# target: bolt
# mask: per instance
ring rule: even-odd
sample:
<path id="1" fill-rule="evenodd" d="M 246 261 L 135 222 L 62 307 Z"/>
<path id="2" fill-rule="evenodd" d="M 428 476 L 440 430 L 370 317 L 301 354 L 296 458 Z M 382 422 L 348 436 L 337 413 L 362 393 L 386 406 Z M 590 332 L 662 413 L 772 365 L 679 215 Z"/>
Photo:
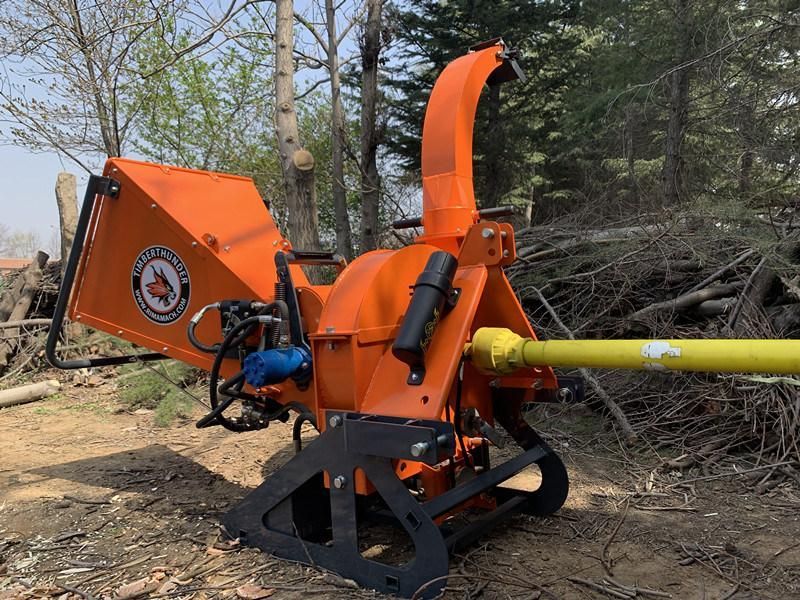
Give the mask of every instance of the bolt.
<path id="1" fill-rule="evenodd" d="M 231 247 L 228 245 L 227 245 L 223 247 L 223 250 L 226 252 L 230 252 Z"/>
<path id="2" fill-rule="evenodd" d="M 198 242 L 197 241 L 193 241 L 191 244 L 191 245 L 193 248 L 198 246 Z"/>
<path id="3" fill-rule="evenodd" d="M 329 418 L 329 425 L 333 428 L 339 427 L 342 424 L 343 420 L 341 416 L 339 415 L 335 415 Z"/>
<path id="4" fill-rule="evenodd" d="M 509 250 L 505 249 L 507 250 L 503 250 L 503 257 L 505 258 L 509 257 L 510 253 Z"/>
<path id="5" fill-rule="evenodd" d="M 533 385 L 532 384 L 533 389 L 538 390 L 542 389 L 544 384 L 542 379 L 538 378 L 534 380 Z"/>
<path id="6" fill-rule="evenodd" d="M 411 456 L 418 457 L 423 456 L 430 448 L 430 444 L 427 442 L 419 442 L 412 445 L 410 449 Z"/>
<path id="7" fill-rule="evenodd" d="M 302 370 L 303 369 L 307 369 L 309 365 L 308 364 L 307 362 L 303 362 L 301 365 Z"/>
<path id="8" fill-rule="evenodd" d="M 560 388 L 558 392 L 558 396 L 560 400 L 564 401 L 568 400 L 571 396 L 572 392 L 569 388 Z"/>
<path id="9" fill-rule="evenodd" d="M 482 230 L 482 237 L 486 239 L 490 239 L 494 237 L 496 232 L 492 229 L 487 227 Z"/>
<path id="10" fill-rule="evenodd" d="M 164 353 L 168 351 L 169 349 L 170 348 L 166 347 L 166 346 L 162 348 L 162 353 Z"/>
<path id="11" fill-rule="evenodd" d="M 413 373 L 409 376 L 412 381 L 416 381 L 419 379 L 419 375 L 417 373 Z"/>
<path id="12" fill-rule="evenodd" d="M 342 475 L 337 475 L 333 480 L 333 484 L 336 489 L 342 489 L 346 486 L 347 482 L 347 481 L 346 477 Z"/>
<path id="13" fill-rule="evenodd" d="M 154 209 L 158 206 L 154 203 L 152 203 L 150 207 L 152 209 Z"/>
<path id="14" fill-rule="evenodd" d="M 502 231 L 501 232 L 501 237 L 502 239 L 506 239 L 508 235 L 508 232 L 504 230 Z"/>
<path id="15" fill-rule="evenodd" d="M 117 336 L 121 336 L 123 334 L 123 330 L 117 330 L 116 334 Z"/>

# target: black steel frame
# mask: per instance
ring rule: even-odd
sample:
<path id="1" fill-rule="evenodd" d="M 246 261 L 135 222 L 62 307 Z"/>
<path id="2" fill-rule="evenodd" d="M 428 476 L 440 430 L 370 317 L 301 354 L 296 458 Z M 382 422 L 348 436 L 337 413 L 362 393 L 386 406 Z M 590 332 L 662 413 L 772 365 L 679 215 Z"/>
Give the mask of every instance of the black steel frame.
<path id="1" fill-rule="evenodd" d="M 332 424 L 313 442 L 249 494 L 223 517 L 223 528 L 230 537 L 279 557 L 326 568 L 369 588 L 409 598 L 422 588 L 418 597 L 431 598 L 440 594 L 447 581 L 450 552 L 467 546 L 515 511 L 544 516 L 559 509 L 567 497 L 568 479 L 564 464 L 530 427 L 519 423 L 512 408 L 498 420 L 525 450 L 522 454 L 500 465 L 484 471 L 427 502 L 420 502 L 396 475 L 392 460 L 409 458 L 433 464 L 453 455 L 455 448 L 452 425 L 438 421 L 422 421 L 329 411 L 326 416 Z M 381 497 L 386 510 L 402 525 L 415 547 L 415 557 L 401 567 L 364 559 L 359 550 L 358 525 L 361 520 L 380 517 L 354 490 L 353 479 L 356 468 L 362 469 Z M 448 524 L 438 526 L 435 520 L 479 494 L 489 494 L 498 499 L 498 506 L 456 531 Z M 531 464 L 539 465 L 543 479 L 540 488 L 533 492 L 496 487 Z M 412 458 L 408 451 L 414 443 L 438 440 L 434 454 Z M 331 485 L 325 487 L 325 472 Z"/>

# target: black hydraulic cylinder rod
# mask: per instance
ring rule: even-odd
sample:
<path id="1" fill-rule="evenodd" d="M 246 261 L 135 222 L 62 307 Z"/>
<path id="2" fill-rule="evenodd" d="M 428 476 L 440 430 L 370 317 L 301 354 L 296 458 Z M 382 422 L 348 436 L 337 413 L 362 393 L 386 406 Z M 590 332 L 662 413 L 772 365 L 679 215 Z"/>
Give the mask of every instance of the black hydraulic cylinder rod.
<path id="1" fill-rule="evenodd" d="M 412 372 L 408 383 L 420 383 L 423 375 L 425 354 L 430 344 L 434 331 L 452 292 L 452 283 L 457 267 L 457 259 L 446 251 L 435 251 L 429 258 L 424 269 L 417 278 L 410 303 L 391 351 L 395 357 L 410 366 Z"/>
<path id="2" fill-rule="evenodd" d="M 482 220 L 511 215 L 515 213 L 515 206 L 501 206 L 482 209 L 478 211 L 479 218 Z M 421 216 L 415 216 L 396 220 L 392 223 L 392 227 L 399 230 L 420 227 L 423 225 Z"/>

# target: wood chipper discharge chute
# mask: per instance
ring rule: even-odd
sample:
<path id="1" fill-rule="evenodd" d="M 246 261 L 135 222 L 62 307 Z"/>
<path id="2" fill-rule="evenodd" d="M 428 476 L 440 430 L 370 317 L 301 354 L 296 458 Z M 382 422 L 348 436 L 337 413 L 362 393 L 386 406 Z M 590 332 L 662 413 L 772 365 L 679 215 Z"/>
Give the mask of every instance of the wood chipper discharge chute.
<path id="1" fill-rule="evenodd" d="M 297 413 L 293 427 L 296 455 L 223 517 L 224 534 L 283 558 L 317 564 L 368 587 L 405 596 L 435 597 L 445 585 L 450 551 L 467 545 L 514 511 L 543 516 L 559 510 L 568 495 L 568 476 L 562 461 L 522 417 L 522 404 L 583 394 L 580 380 L 555 377 L 552 366 L 575 366 L 800 373 L 800 342 L 784 340 L 680 340 L 538 341 L 502 269 L 515 260 L 514 231 L 509 224 L 491 221 L 511 209 L 477 210 L 472 185 L 472 127 L 482 88 L 522 76 L 513 54 L 499 38 L 480 45 L 449 65 L 439 77 L 429 100 L 422 138 L 423 215 L 394 223 L 395 228 L 423 227 L 423 232 L 410 247 L 365 253 L 348 265 L 336 254 L 295 249 L 280 233 L 250 179 L 119 159 L 108 160 L 103 176 L 91 176 L 53 320 L 60 324 L 66 316 L 150 349 L 149 354 L 65 360 L 57 356 L 60 327 L 52 327 L 47 346 L 48 359 L 59 368 L 77 368 L 174 358 L 210 371 L 210 408 L 197 427 L 222 426 L 234 431 L 259 430 Z M 381 562 L 360 553 L 359 529 L 387 517 L 410 538 L 416 554 L 401 565 Z M 324 265 L 338 270 L 332 286 L 311 285 L 301 266 Z M 500 426 L 520 448 L 520 454 L 501 464 L 491 464 L 490 447 L 505 445 Z M 530 467 L 538 467 L 541 483 L 535 491 L 500 485 Z M 310 421 L 321 435 L 301 449 L 300 427 Z"/>

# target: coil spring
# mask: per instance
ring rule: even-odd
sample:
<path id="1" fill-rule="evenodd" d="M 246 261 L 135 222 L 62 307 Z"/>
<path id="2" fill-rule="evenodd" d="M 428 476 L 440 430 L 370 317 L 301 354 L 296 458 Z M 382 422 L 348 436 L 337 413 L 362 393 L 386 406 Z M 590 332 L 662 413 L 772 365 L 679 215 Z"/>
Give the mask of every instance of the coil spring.
<path id="1" fill-rule="evenodd" d="M 275 301 L 279 301 L 286 302 L 286 284 L 279 281 L 275 283 L 274 292 Z M 271 333 L 273 347 L 278 347 L 280 343 L 280 336 L 281 326 L 277 323 L 273 323 Z M 280 317 L 280 310 L 277 309 L 272 312 L 274 317 Z"/>

